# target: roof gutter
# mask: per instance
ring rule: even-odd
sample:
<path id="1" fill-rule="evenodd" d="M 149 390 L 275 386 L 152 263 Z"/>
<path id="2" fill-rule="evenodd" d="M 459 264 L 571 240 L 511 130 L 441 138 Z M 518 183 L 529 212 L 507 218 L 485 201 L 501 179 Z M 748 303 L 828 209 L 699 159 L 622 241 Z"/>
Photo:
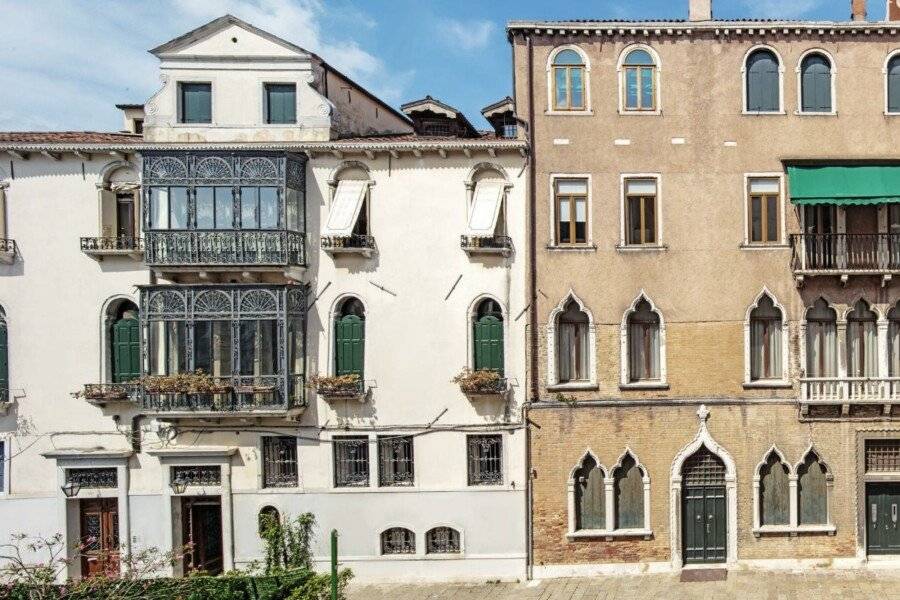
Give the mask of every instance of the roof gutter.
<path id="1" fill-rule="evenodd" d="M 138 152 L 150 150 L 177 150 L 184 151 L 223 150 L 256 150 L 310 152 L 350 151 L 457 150 L 478 150 L 489 149 L 509 151 L 525 151 L 528 147 L 527 143 L 519 140 L 485 140 L 456 138 L 451 141 L 404 142 L 346 142 L 334 141 L 330 142 L 244 143 L 227 142 L 223 143 L 115 143 L 93 144 L 63 143 L 8 143 L 0 142 L 0 151 L 37 152 L 43 151 L 68 152 Z"/>

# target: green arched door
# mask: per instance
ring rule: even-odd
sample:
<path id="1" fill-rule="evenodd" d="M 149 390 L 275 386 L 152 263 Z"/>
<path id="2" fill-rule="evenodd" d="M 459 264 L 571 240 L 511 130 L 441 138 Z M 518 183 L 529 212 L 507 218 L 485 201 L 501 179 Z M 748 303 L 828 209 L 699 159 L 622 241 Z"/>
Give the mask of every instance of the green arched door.
<path id="1" fill-rule="evenodd" d="M 474 362 L 475 370 L 484 370 L 495 371 L 503 375 L 504 356 L 503 341 L 503 320 L 494 315 L 486 315 L 479 318 L 474 325 Z"/>
<path id="2" fill-rule="evenodd" d="M 113 383 L 123 383 L 132 381 L 140 378 L 140 364 L 139 323 L 138 319 L 131 317 L 124 317 L 117 320 L 113 325 L 112 338 Z"/>
<path id="3" fill-rule="evenodd" d="M 350 314 L 339 318 L 335 323 L 335 375 L 344 375 L 355 374 L 363 379 L 364 355 L 364 320 L 355 314 Z"/>

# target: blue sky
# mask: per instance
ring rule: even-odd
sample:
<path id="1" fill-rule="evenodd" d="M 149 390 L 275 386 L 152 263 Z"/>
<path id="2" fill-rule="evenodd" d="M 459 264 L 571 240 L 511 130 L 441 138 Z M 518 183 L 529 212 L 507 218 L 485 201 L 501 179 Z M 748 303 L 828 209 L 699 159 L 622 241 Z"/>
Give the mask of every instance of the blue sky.
<path id="1" fill-rule="evenodd" d="M 229 12 L 316 53 L 395 106 L 429 94 L 463 110 L 477 127 L 487 127 L 479 113 L 480 108 L 510 93 L 510 50 L 504 31 L 506 21 L 518 19 L 623 18 L 686 18 L 687 0 L 123 0 L 0 0 L 0 130 L 115 130 L 121 127 L 121 117 L 113 104 L 145 101 L 159 85 L 155 59 L 146 50 Z M 715 18 L 783 18 L 847 20 L 851 0 L 713 0 Z M 884 0 L 869 0 L 869 19 L 884 19 Z"/>

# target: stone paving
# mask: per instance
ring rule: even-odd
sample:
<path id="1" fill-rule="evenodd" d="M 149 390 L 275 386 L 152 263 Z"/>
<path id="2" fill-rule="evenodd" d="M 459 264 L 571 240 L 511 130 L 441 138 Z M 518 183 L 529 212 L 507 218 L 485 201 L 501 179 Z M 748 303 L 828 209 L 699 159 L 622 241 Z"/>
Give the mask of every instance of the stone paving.
<path id="1" fill-rule="evenodd" d="M 348 600 L 592 600 L 658 600 L 788 600 L 793 598 L 808 600 L 852 600 L 857 599 L 900 600 L 900 572 L 860 571 L 847 571 L 791 573 L 754 571 L 750 572 L 731 571 L 726 581 L 697 583 L 681 583 L 677 575 L 657 575 L 623 576 L 586 579 L 567 579 L 545 580 L 520 583 L 385 585 L 350 585 Z"/>

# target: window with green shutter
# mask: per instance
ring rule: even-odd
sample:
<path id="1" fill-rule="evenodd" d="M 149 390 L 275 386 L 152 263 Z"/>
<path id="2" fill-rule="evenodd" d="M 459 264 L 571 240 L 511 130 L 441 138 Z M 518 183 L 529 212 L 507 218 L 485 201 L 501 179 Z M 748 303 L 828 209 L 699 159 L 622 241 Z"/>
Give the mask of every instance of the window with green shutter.
<path id="1" fill-rule="evenodd" d="M 770 525 L 789 525 L 789 480 L 788 467 L 782 463 L 778 455 L 773 450 L 768 456 L 766 462 L 760 470 L 760 506 L 760 522 L 763 526 Z"/>
<path id="2" fill-rule="evenodd" d="M 604 474 L 592 456 L 588 455 L 583 460 L 580 468 L 575 471 L 574 476 L 576 513 L 575 518 L 575 530 L 606 530 Z"/>
<path id="3" fill-rule="evenodd" d="M 265 101 L 266 123 L 271 124 L 291 124 L 296 123 L 296 84 L 265 84 Z"/>
<path id="4" fill-rule="evenodd" d="M 0 307 L 0 402 L 6 402 L 9 398 L 8 347 L 8 332 L 5 314 Z"/>
<path id="5" fill-rule="evenodd" d="M 140 377 L 140 345 L 139 334 L 140 328 L 137 316 L 137 309 L 132 303 L 125 303 L 119 312 L 112 328 L 112 370 L 114 383 L 124 383 L 136 380 Z"/>
<path id="6" fill-rule="evenodd" d="M 887 71 L 888 105 L 888 112 L 893 113 L 900 113 L 900 55 L 892 58 L 889 63 Z"/>
<path id="7" fill-rule="evenodd" d="M 179 83 L 181 114 L 181 123 L 211 123 L 211 83 L 186 83 Z"/>
<path id="8" fill-rule="evenodd" d="M 335 375 L 342 375 L 357 374 L 362 380 L 364 363 L 365 317 L 364 308 L 359 300 L 355 298 L 349 298 L 343 302 L 335 320 Z"/>
<path id="9" fill-rule="evenodd" d="M 831 64 L 827 57 L 820 54 L 810 54 L 803 61 L 801 67 L 801 104 L 803 112 L 809 112 L 828 113 L 832 112 L 832 71 Z"/>
<path id="10" fill-rule="evenodd" d="M 746 111 L 751 112 L 777 112 L 781 111 L 780 94 L 780 68 L 778 58 L 771 50 L 762 49 L 754 52 L 747 58 L 746 69 Z"/>
<path id="11" fill-rule="evenodd" d="M 474 344 L 474 370 L 496 371 L 502 375 L 504 370 L 503 317 L 499 304 L 495 300 L 487 299 L 478 304 L 473 334 Z"/>

